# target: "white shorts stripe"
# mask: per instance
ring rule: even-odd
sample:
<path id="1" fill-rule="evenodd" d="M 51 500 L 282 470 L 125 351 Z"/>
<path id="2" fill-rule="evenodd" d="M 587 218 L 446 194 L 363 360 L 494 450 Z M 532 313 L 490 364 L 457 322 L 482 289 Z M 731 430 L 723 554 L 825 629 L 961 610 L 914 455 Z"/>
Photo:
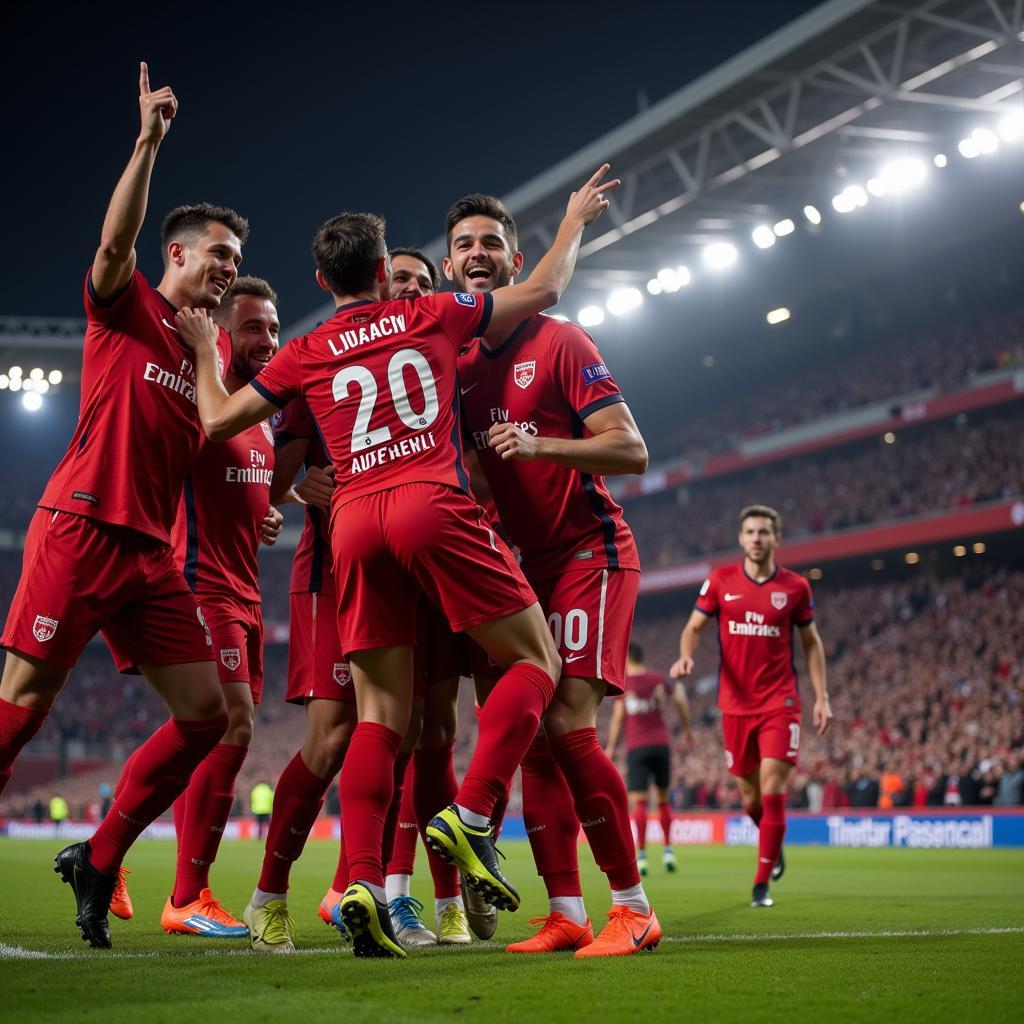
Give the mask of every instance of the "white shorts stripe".
<path id="1" fill-rule="evenodd" d="M 605 612 L 608 578 L 608 570 L 604 569 L 602 573 L 602 579 L 598 618 L 598 628 L 596 658 L 596 679 L 603 679 L 602 667 Z"/>

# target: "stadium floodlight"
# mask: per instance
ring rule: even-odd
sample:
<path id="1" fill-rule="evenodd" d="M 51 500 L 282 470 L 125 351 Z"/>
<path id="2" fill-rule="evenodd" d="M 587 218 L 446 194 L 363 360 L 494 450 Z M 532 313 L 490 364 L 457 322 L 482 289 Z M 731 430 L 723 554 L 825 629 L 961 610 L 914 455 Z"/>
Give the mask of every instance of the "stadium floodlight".
<path id="1" fill-rule="evenodd" d="M 10 368 L 8 372 L 11 379 L 20 379 L 22 376 L 22 369 L 19 365 L 15 365 Z"/>
<path id="2" fill-rule="evenodd" d="M 657 275 L 657 279 L 661 286 L 663 292 L 672 293 L 678 291 L 681 285 L 677 271 L 672 268 L 662 268 Z"/>
<path id="3" fill-rule="evenodd" d="M 706 246 L 702 254 L 702 259 L 706 266 L 714 270 L 723 270 L 735 264 L 738 258 L 738 252 L 735 246 L 727 242 L 717 242 Z"/>
<path id="4" fill-rule="evenodd" d="M 808 204 L 803 207 L 803 213 L 808 222 L 816 226 L 821 224 L 822 220 L 822 216 L 820 212 L 815 206 Z"/>
<path id="5" fill-rule="evenodd" d="M 872 196 L 879 197 L 886 195 L 888 190 L 886 182 L 882 178 L 876 177 L 872 177 L 866 183 L 866 189 Z"/>
<path id="6" fill-rule="evenodd" d="M 839 213 L 849 213 L 860 207 L 864 206 L 868 201 L 868 195 L 864 188 L 858 185 L 850 185 L 832 199 L 833 208 Z"/>
<path id="7" fill-rule="evenodd" d="M 1000 137 L 1007 142 L 1015 142 L 1024 140 L 1024 110 L 1017 110 L 1008 114 L 1000 120 L 997 131 Z"/>
<path id="8" fill-rule="evenodd" d="M 933 156 L 933 162 L 936 167 L 941 169 L 947 167 L 948 160 L 945 154 L 940 153 Z"/>
<path id="9" fill-rule="evenodd" d="M 34 367 L 30 372 L 29 376 L 31 380 L 35 381 L 42 380 L 45 375 L 43 369 L 38 367 Z"/>
<path id="10" fill-rule="evenodd" d="M 891 161 L 882 167 L 879 174 L 887 192 L 899 192 L 916 187 L 923 183 L 927 176 L 927 169 L 923 160 L 915 157 L 908 157 Z"/>
<path id="11" fill-rule="evenodd" d="M 787 307 L 779 307 L 768 312 L 766 316 L 767 323 L 771 325 L 775 325 L 786 321 L 790 319 L 791 313 Z"/>
<path id="12" fill-rule="evenodd" d="M 771 227 L 766 224 L 760 224 L 752 231 L 751 238 L 755 245 L 760 249 L 767 249 L 773 246 L 776 242 L 776 236 Z"/>
<path id="13" fill-rule="evenodd" d="M 22 396 L 22 403 L 24 408 L 31 412 L 36 412 L 42 407 L 43 401 L 42 397 L 34 391 L 25 390 Z"/>
<path id="14" fill-rule="evenodd" d="M 985 155 L 989 155 L 995 153 L 999 147 L 999 138 L 997 134 L 989 129 L 980 127 L 973 130 L 969 137 L 977 149 L 978 154 Z"/>
<path id="15" fill-rule="evenodd" d="M 656 296 L 661 294 L 663 289 L 660 281 L 656 278 L 648 280 L 646 287 L 649 294 Z"/>
<path id="16" fill-rule="evenodd" d="M 609 313 L 616 316 L 623 315 L 635 309 L 643 303 L 642 294 L 638 289 L 631 287 L 615 289 L 609 296 L 606 302 L 606 307 Z"/>
<path id="17" fill-rule="evenodd" d="M 973 159 L 980 155 L 980 149 L 975 141 L 972 137 L 968 137 L 958 142 L 958 150 L 964 159 Z"/>
<path id="18" fill-rule="evenodd" d="M 680 288 L 689 286 L 692 280 L 692 276 L 689 268 L 684 265 L 681 265 L 675 269 Z"/>
<path id="19" fill-rule="evenodd" d="M 590 327 L 597 326 L 604 322 L 605 316 L 604 312 L 599 306 L 593 305 L 589 305 L 580 309 L 577 315 L 577 320 L 580 325 L 586 327 Z"/>
<path id="20" fill-rule="evenodd" d="M 51 385 L 58 385 L 62 382 L 63 376 L 62 371 L 58 369 L 53 369 L 48 376 L 48 380 Z"/>
<path id="21" fill-rule="evenodd" d="M 0 390 L 7 390 L 9 383 L 9 377 L 5 374 L 0 374 Z"/>
<path id="22" fill-rule="evenodd" d="M 11 376 L 9 380 L 8 387 L 12 392 L 16 392 L 22 390 L 22 380 L 20 376 L 17 377 Z"/>
<path id="23" fill-rule="evenodd" d="M 790 218 L 785 218 L 775 223 L 773 227 L 773 233 L 778 237 L 784 237 L 794 232 L 795 228 L 794 221 Z"/>
<path id="24" fill-rule="evenodd" d="M 48 381 L 44 379 L 35 382 L 34 390 L 40 394 L 44 394 L 48 392 L 50 385 Z"/>

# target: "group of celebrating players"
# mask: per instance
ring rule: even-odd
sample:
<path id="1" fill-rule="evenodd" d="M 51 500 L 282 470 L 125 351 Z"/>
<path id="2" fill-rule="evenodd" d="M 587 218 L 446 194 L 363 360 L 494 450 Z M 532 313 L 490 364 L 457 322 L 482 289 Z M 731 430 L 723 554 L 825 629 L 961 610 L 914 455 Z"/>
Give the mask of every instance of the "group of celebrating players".
<path id="1" fill-rule="evenodd" d="M 319 909 L 361 956 L 405 957 L 410 947 L 493 936 L 499 909 L 517 909 L 521 898 L 498 864 L 495 845 L 514 772 L 521 767 L 524 825 L 551 904 L 536 935 L 506 948 L 519 954 L 569 950 L 578 958 L 630 954 L 656 947 L 663 930 L 643 888 L 625 784 L 597 736 L 602 699 L 628 691 L 615 720 L 656 712 L 668 685 L 625 667 L 640 570 L 636 544 L 603 478 L 647 469 L 644 439 L 591 337 L 574 325 L 545 315 L 569 282 L 583 230 L 608 206 L 607 165 L 572 195 L 552 247 L 525 279 L 512 216 L 493 196 L 467 195 L 449 209 L 444 273 L 457 290 L 441 294 L 438 268 L 418 249 L 386 249 L 383 220 L 373 214 L 341 214 L 320 226 L 312 246 L 318 284 L 332 295 L 337 311 L 313 331 L 278 349 L 277 295 L 265 280 L 237 275 L 249 224 L 231 209 L 204 204 L 176 208 L 162 223 L 163 277 L 154 289 L 136 268 L 135 242 L 144 220 L 154 160 L 178 107 L 170 87 L 151 91 L 145 63 L 140 68 L 141 134 L 110 203 L 84 292 L 87 317 L 79 424 L 28 528 L 22 576 L 1 637 L 7 654 L 0 690 L 0 790 L 19 752 L 38 731 L 86 643 L 101 630 L 120 671 L 140 671 L 163 698 L 172 717 L 126 761 L 111 809 L 90 839 L 61 851 L 55 869 L 74 891 L 82 939 L 109 948 L 108 912 L 132 916 L 122 860 L 137 836 L 173 804 L 178 836 L 177 876 L 160 921 L 167 932 L 243 938 L 261 953 L 294 950 L 294 923 L 286 905 L 289 876 L 338 771 L 343 838 L 337 871 Z M 728 761 L 761 834 L 753 905 L 769 906 L 768 877 L 781 869 L 785 781 L 799 746 L 799 697 L 788 647 L 799 626 L 816 695 L 813 721 L 821 732 L 830 724 L 824 657 L 806 580 L 773 564 L 780 526 L 773 510 L 754 505 L 740 517 L 744 564 L 712 573 L 684 630 L 673 676 L 689 675 L 700 629 L 718 615 L 723 645 L 721 684 Z M 278 779 L 260 878 L 239 922 L 210 893 L 209 874 L 228 817 L 264 683 L 256 547 L 276 541 L 283 520 L 275 505 L 303 503 L 307 518 L 292 568 L 287 695 L 306 709 L 306 740 Z M 596 935 L 585 908 L 576 854 L 580 826 L 611 891 L 607 923 Z M 452 763 L 459 678 L 474 677 L 479 732 L 461 784 Z M 408 888 L 417 835 L 425 841 L 435 893 L 435 928 L 428 929 Z M 668 844 L 667 770 L 631 759 L 630 786 L 644 837 L 647 781 L 655 777 Z"/>

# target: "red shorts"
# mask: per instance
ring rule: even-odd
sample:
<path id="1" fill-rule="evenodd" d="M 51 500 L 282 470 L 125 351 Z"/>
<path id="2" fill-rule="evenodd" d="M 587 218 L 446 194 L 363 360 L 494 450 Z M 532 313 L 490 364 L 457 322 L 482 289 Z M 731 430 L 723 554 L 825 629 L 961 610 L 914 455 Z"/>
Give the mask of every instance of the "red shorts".
<path id="1" fill-rule="evenodd" d="M 238 600 L 226 594 L 198 594 L 204 617 L 212 635 L 220 683 L 241 681 L 249 683 L 254 704 L 261 703 L 264 683 L 263 664 L 263 623 L 260 603 Z"/>
<path id="2" fill-rule="evenodd" d="M 286 701 L 301 704 L 311 698 L 323 698 L 355 703 L 356 697 L 348 662 L 342 657 L 337 630 L 337 598 L 332 594 L 302 592 L 290 595 L 290 628 Z"/>
<path id="3" fill-rule="evenodd" d="M 88 640 L 101 631 L 121 672 L 141 664 L 168 665 L 214 660 L 213 643 L 196 600 L 175 562 L 172 547 L 137 531 L 64 512 L 38 509 L 27 532 L 22 574 L 10 608 L 0 645 L 62 667 L 73 668 Z"/>
<path id="4" fill-rule="evenodd" d="M 340 588 L 338 622 L 343 652 L 416 644 L 416 604 L 421 593 L 443 612 L 454 633 L 516 613 L 537 601 L 507 546 L 488 528 L 486 514 L 469 496 L 455 488 L 433 483 L 410 483 L 360 497 L 337 508 L 332 519 L 332 544 L 336 579 Z"/>
<path id="5" fill-rule="evenodd" d="M 801 713 L 799 708 L 784 708 L 759 714 L 745 715 L 722 714 L 722 724 L 726 765 L 730 773 L 735 776 L 746 776 L 758 771 L 761 759 L 770 758 L 787 762 L 795 767 L 798 759 Z"/>
<path id="6" fill-rule="evenodd" d="M 562 661 L 562 676 L 601 680 L 606 683 L 608 696 L 623 693 L 625 666 L 640 578 L 639 570 L 594 568 L 568 571 L 559 576 L 536 581 L 535 587 Z"/>

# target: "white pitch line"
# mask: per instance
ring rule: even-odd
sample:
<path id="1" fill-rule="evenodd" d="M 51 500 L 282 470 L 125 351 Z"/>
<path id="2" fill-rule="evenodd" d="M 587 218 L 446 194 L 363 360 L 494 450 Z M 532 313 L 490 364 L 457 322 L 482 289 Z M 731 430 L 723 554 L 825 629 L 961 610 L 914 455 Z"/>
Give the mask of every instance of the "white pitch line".
<path id="1" fill-rule="evenodd" d="M 987 928 L 935 929 L 866 931 L 827 931 L 778 934 L 718 934 L 667 936 L 661 942 L 689 944 L 710 943 L 778 942 L 816 940 L 918 938 L 1024 934 L 1024 925 Z M 185 959 L 207 957 L 244 957 L 255 955 L 247 948 L 139 952 L 73 951 L 48 952 L 0 943 L 0 960 L 63 960 L 104 958 L 125 959 L 164 957 L 174 959 Z M 346 953 L 348 948 L 339 945 L 330 947 L 307 947 L 296 949 L 292 955 L 334 955 Z M 470 947 L 480 951 L 501 947 L 488 942 Z"/>

